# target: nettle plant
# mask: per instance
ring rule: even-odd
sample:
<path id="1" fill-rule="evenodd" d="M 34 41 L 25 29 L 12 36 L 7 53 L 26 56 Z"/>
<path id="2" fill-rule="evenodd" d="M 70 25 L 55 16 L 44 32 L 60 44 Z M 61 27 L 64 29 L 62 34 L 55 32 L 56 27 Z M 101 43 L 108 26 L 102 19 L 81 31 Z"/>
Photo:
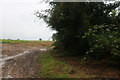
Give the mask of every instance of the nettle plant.
<path id="1" fill-rule="evenodd" d="M 89 42 L 89 49 L 86 53 L 86 55 L 91 57 L 95 59 L 99 59 L 110 58 L 117 60 L 120 58 L 120 28 L 118 26 L 112 25 L 105 25 L 97 26 L 97 25 L 87 31 L 83 37 L 84 38 L 88 40 Z"/>

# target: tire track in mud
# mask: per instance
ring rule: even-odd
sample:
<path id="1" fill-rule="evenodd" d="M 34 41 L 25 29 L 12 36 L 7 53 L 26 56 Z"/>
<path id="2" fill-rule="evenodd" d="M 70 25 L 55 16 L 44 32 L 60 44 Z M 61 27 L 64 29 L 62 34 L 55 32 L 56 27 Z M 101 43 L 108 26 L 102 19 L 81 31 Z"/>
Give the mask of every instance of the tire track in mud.
<path id="1" fill-rule="evenodd" d="M 8 61 L 15 58 L 23 55 L 29 53 L 29 51 L 26 51 L 17 55 L 6 57 L 3 58 L 2 56 L 0 59 L 0 66 L 4 65 L 5 61 Z"/>
<path id="2" fill-rule="evenodd" d="M 2 66 L 2 78 L 39 78 L 39 72 L 40 64 L 38 64 L 36 60 L 39 55 L 43 52 L 47 50 L 46 48 L 42 48 L 38 50 L 27 51 L 23 51 L 25 52 L 16 55 L 5 57 L 0 59 L 0 66 Z"/>

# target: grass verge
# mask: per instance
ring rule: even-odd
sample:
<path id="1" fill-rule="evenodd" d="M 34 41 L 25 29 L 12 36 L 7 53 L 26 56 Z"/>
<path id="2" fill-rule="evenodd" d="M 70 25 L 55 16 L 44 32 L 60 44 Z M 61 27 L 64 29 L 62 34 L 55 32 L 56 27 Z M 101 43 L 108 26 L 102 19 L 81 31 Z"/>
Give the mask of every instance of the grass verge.
<path id="1" fill-rule="evenodd" d="M 38 59 L 39 64 L 41 64 L 40 71 L 40 77 L 45 78 L 93 78 L 97 76 L 93 75 L 92 75 L 85 72 L 80 65 L 84 64 L 80 62 L 79 58 L 76 59 L 76 57 L 72 58 L 73 57 L 61 57 L 57 55 L 59 54 L 54 54 L 50 51 L 48 51 L 44 53 L 39 56 Z"/>
<path id="2" fill-rule="evenodd" d="M 69 77 L 69 75 L 72 69 L 71 68 L 71 67 L 63 62 L 59 61 L 54 58 L 53 54 L 51 54 L 48 52 L 41 54 L 38 59 L 38 61 L 41 65 L 40 74 L 41 77 L 46 78 L 65 78 Z"/>

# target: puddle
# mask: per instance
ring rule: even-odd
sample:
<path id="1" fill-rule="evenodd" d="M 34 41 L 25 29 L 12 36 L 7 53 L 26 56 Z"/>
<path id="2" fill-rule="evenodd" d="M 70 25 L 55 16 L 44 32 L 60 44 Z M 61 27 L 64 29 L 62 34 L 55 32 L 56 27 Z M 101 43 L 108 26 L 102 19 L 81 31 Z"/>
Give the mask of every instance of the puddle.
<path id="1" fill-rule="evenodd" d="M 47 49 L 45 48 L 43 48 L 39 50 L 43 51 L 47 51 Z"/>
<path id="2" fill-rule="evenodd" d="M 14 78 L 10 75 L 5 76 L 7 77 L 3 77 L 6 78 Z"/>

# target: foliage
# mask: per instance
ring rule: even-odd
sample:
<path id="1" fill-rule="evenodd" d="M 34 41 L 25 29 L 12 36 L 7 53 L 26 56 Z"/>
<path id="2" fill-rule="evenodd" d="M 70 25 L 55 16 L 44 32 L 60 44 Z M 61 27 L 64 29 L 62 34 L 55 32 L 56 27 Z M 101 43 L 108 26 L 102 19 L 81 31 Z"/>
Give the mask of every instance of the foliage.
<path id="1" fill-rule="evenodd" d="M 52 36 L 53 41 L 57 40 L 57 34 L 55 32 Z"/>
<path id="2" fill-rule="evenodd" d="M 120 2 L 108 4 L 102 3 L 104 2 L 94 3 L 85 2 L 81 3 L 72 3 L 62 2 L 58 3 L 56 2 L 52 2 L 54 3 L 50 3 L 51 7 L 50 9 L 44 11 L 44 13 L 37 12 L 36 14 L 38 18 L 42 18 L 48 25 L 51 28 L 57 31 L 55 38 L 56 39 L 55 46 L 58 49 L 62 51 L 64 50 L 65 52 L 72 53 L 75 55 L 78 55 L 83 56 L 87 54 L 85 54 L 88 50 L 89 55 L 92 57 L 100 59 L 104 58 L 104 56 L 112 56 L 112 57 L 117 55 L 118 57 L 119 53 L 119 31 L 120 31 L 118 26 L 120 25 L 119 20 L 120 20 L 119 16 L 114 15 L 116 14 L 115 10 L 120 4 Z M 82 35 L 83 37 L 85 33 L 85 38 L 82 38 Z M 112 10 L 112 15 L 110 15 L 110 13 Z M 92 51 L 94 52 L 89 52 Z"/>
<path id="3" fill-rule="evenodd" d="M 85 37 L 84 35 L 83 38 L 87 38 L 89 41 L 89 47 L 90 47 L 88 51 L 87 53 L 86 51 L 86 54 L 93 58 L 98 59 L 108 58 L 112 57 L 117 60 L 119 59 L 119 61 L 120 61 L 119 57 L 120 59 L 120 27 L 115 25 L 105 25 L 97 26 L 97 25 L 93 27 L 94 28 L 89 29 L 89 31 L 85 33 Z"/>

